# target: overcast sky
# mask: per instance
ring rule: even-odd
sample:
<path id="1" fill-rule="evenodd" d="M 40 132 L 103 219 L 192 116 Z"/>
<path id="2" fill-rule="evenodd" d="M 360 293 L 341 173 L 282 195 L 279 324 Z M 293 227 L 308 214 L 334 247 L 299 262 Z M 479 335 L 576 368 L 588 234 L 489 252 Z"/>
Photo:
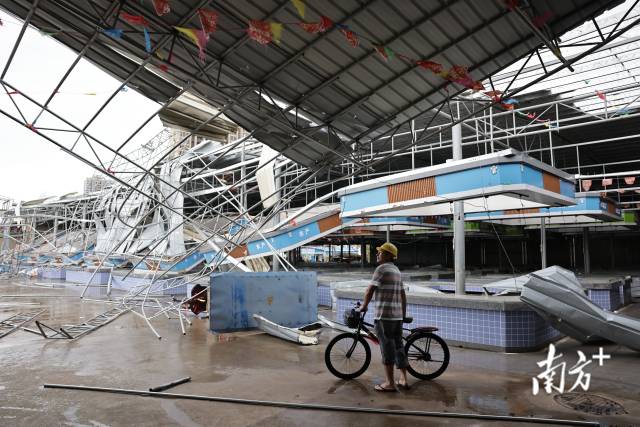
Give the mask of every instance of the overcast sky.
<path id="1" fill-rule="evenodd" d="M 84 179 L 95 172 L 92 168 L 75 159 L 35 133 L 0 114 L 0 195 L 19 200 L 27 200 L 49 195 L 60 195 L 71 192 L 81 192 Z M 41 35 L 37 30 L 28 29 L 5 77 L 5 81 L 39 102 L 44 103 L 76 57 L 72 51 L 50 37 Z M 77 126 L 82 128 L 102 104 L 119 86 L 119 82 L 87 61 L 82 59 L 50 104 L 52 110 Z M 88 133 L 114 148 L 121 144 L 140 124 L 159 108 L 157 104 L 130 89 L 119 93 L 94 123 L 87 129 Z M 4 68 L 21 28 L 21 23 L 15 18 L 0 11 L 0 18 L 5 23 L 0 28 L 0 69 Z M 17 117 L 21 116 L 12 103 L 12 98 L 30 123 L 41 110 L 18 95 L 8 95 L 0 88 L 0 109 Z M 129 151 L 150 139 L 162 129 L 161 121 L 156 117 L 131 143 Z M 76 133 L 47 131 L 47 135 L 59 140 L 68 148 L 72 146 L 77 137 Z M 69 128 L 46 113 L 36 122 L 36 127 Z M 76 151 L 84 156 L 91 156 L 96 160 L 86 142 L 82 139 L 76 146 Z M 104 163 L 112 158 L 106 149 L 95 148 Z"/>

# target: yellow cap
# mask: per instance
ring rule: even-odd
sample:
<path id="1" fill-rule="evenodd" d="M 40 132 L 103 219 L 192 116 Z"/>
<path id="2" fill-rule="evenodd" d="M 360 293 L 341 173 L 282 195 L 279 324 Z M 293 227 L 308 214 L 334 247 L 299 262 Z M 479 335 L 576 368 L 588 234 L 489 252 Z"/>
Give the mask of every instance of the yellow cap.
<path id="1" fill-rule="evenodd" d="M 389 242 L 387 242 L 378 247 L 377 246 L 377 251 L 384 251 L 389 253 L 395 258 L 393 259 L 397 258 L 398 252 L 398 251 L 397 247 L 393 244 Z"/>

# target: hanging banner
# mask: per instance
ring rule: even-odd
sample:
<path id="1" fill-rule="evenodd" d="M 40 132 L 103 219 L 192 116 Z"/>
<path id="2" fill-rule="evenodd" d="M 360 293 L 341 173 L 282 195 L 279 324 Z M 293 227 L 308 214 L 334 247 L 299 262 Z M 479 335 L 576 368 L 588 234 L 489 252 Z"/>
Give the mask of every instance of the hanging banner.
<path id="1" fill-rule="evenodd" d="M 169 0 L 152 0 L 153 6 L 157 15 L 162 16 L 169 13 L 171 11 L 170 7 Z"/>
<path id="2" fill-rule="evenodd" d="M 257 20 L 249 20 L 249 27 L 247 31 L 248 37 L 262 45 L 267 45 L 272 41 L 273 37 L 271 30 L 271 26 L 269 22 Z"/>
<path id="3" fill-rule="evenodd" d="M 271 32 L 273 41 L 278 44 L 280 44 L 281 36 L 283 28 L 283 24 L 281 23 L 271 22 L 270 25 Z"/>
<path id="4" fill-rule="evenodd" d="M 120 18 L 132 25 L 137 25 L 145 27 L 149 27 L 149 24 L 143 16 L 137 15 L 132 15 L 125 12 L 120 12 Z"/>
<path id="5" fill-rule="evenodd" d="M 290 0 L 297 11 L 300 17 L 304 19 L 305 15 L 305 11 L 306 7 L 304 1 L 302 0 Z"/>
<path id="6" fill-rule="evenodd" d="M 205 33 L 210 34 L 216 32 L 219 15 L 216 11 L 204 9 L 199 9 L 198 12 L 199 17 L 202 29 Z"/>
<path id="7" fill-rule="evenodd" d="M 322 33 L 326 31 L 333 26 L 333 21 L 329 18 L 325 16 L 321 16 L 320 22 L 314 23 L 308 23 L 302 22 L 298 25 L 305 31 L 312 34 L 317 33 Z"/>
<path id="8" fill-rule="evenodd" d="M 199 49 L 199 57 L 202 62 L 204 62 L 206 58 L 205 55 L 205 51 L 206 45 L 208 41 L 208 35 L 204 31 L 181 27 L 173 27 L 179 31 L 192 41 Z"/>
<path id="9" fill-rule="evenodd" d="M 340 29 L 340 31 L 344 36 L 350 45 L 354 48 L 358 47 L 359 43 L 359 39 L 357 36 L 353 31 L 346 29 L 342 28 L 344 29 Z"/>
<path id="10" fill-rule="evenodd" d="M 418 60 L 415 64 L 436 74 L 438 74 L 442 72 L 444 67 L 440 64 L 432 61 L 426 60 Z"/>

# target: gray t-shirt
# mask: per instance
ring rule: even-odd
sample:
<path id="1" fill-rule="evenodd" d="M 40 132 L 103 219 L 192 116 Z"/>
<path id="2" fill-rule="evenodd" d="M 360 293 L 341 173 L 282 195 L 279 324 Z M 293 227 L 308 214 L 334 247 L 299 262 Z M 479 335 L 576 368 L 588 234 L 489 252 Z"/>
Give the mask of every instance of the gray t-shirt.
<path id="1" fill-rule="evenodd" d="M 403 320 L 401 292 L 402 294 L 403 286 L 400 270 L 392 263 L 388 262 L 378 266 L 374 272 L 371 285 L 375 287 L 374 299 L 375 303 L 375 309 L 374 318 L 377 320 Z"/>

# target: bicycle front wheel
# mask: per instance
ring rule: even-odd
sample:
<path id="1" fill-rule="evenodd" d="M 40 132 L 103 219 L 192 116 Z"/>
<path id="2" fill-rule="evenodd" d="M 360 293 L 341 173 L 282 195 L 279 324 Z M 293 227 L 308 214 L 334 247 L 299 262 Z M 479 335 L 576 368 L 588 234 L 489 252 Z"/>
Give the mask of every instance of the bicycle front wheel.
<path id="1" fill-rule="evenodd" d="M 371 357 L 371 351 L 369 346 L 363 337 L 352 333 L 343 333 L 332 339 L 325 351 L 325 362 L 327 367 L 332 374 L 343 379 L 353 379 L 359 376 L 366 371 L 370 363 Z"/>
<path id="2" fill-rule="evenodd" d="M 431 380 L 441 375 L 446 369 L 449 363 L 450 356 L 448 346 L 442 338 L 432 333 L 417 333 L 409 337 L 405 346 L 405 349 L 409 364 L 407 368 L 410 374 L 417 378 L 425 380 Z"/>

